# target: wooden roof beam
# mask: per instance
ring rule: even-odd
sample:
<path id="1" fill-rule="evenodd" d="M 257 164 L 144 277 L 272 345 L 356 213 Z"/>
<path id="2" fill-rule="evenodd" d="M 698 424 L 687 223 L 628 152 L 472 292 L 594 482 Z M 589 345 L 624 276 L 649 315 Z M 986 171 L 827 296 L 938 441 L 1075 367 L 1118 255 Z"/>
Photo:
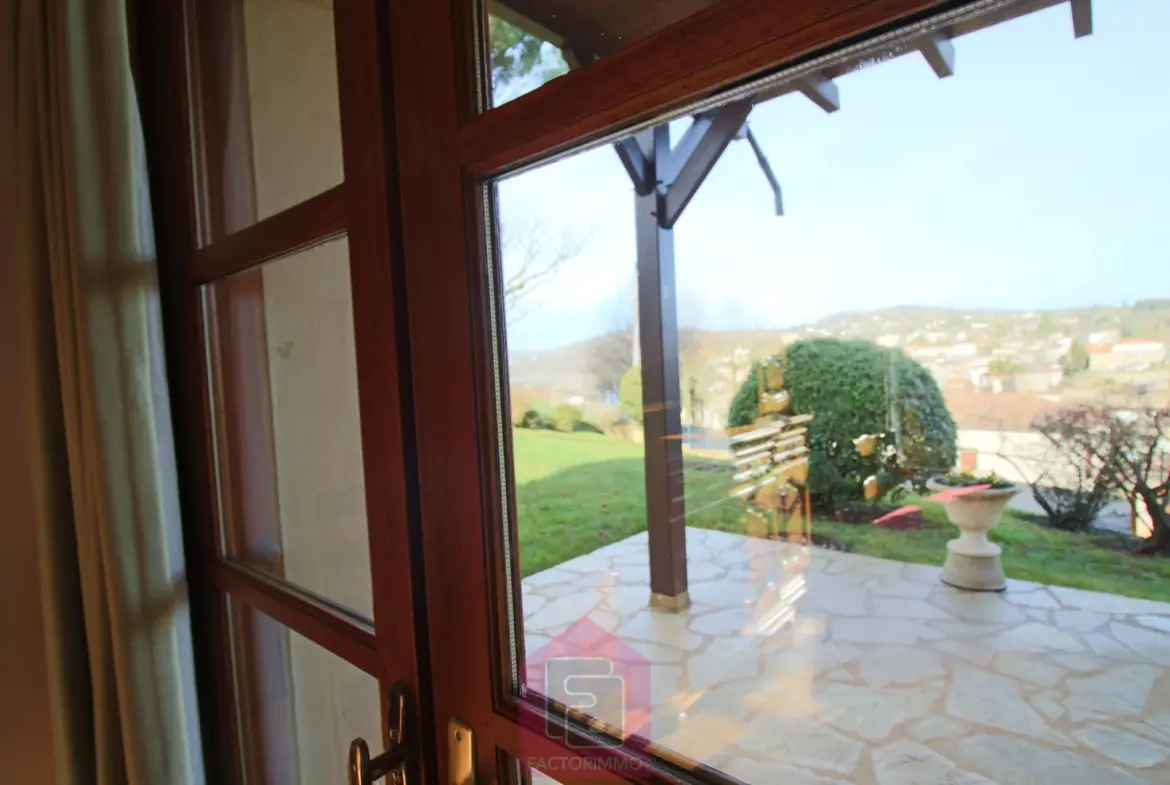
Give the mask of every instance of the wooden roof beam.
<path id="1" fill-rule="evenodd" d="M 828 113 L 836 112 L 840 107 L 840 100 L 838 87 L 831 79 L 818 72 L 814 72 L 799 79 L 796 83 L 797 89 L 816 105 Z"/>
<path id="2" fill-rule="evenodd" d="M 926 35 L 919 41 L 918 46 L 925 59 L 938 78 L 942 79 L 953 75 L 955 66 L 955 52 L 954 47 L 948 35 L 943 30 L 934 30 Z"/>
<path id="3" fill-rule="evenodd" d="M 1077 38 L 1085 37 L 1091 35 L 1093 31 L 1092 4 L 1091 0 L 1069 0 L 1073 23 L 1074 35 Z"/>

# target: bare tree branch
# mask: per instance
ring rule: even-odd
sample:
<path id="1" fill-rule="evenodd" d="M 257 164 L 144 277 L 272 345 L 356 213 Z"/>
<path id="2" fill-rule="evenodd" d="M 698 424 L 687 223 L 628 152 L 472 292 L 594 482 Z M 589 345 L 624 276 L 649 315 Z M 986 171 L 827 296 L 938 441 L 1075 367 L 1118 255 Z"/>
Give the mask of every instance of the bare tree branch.
<path id="1" fill-rule="evenodd" d="M 1153 527 L 1152 535 L 1139 547 L 1139 552 L 1170 554 L 1170 516 L 1165 507 L 1164 497 L 1170 492 L 1170 449 L 1167 444 L 1167 425 L 1170 415 L 1166 409 L 1120 409 L 1105 407 L 1081 407 L 1050 414 L 1035 429 L 1079 461 L 1081 469 L 1090 469 L 1106 480 L 1111 489 L 1123 494 L 1136 511 L 1140 507 L 1145 510 Z"/>
<path id="2" fill-rule="evenodd" d="M 622 378 L 634 363 L 634 319 L 636 310 L 635 293 L 635 282 L 632 276 L 629 280 L 617 288 L 603 306 L 606 316 L 606 331 L 591 341 L 587 368 L 592 376 L 595 390 L 602 395 L 619 395 Z"/>
<path id="3" fill-rule="evenodd" d="M 509 321 L 514 322 L 523 317 L 526 313 L 520 306 L 531 294 L 554 278 L 566 264 L 580 255 L 585 242 L 580 235 L 566 229 L 554 230 L 534 221 L 512 221 L 503 224 L 501 234 L 501 252 L 504 274 L 503 290 L 506 311 Z"/>

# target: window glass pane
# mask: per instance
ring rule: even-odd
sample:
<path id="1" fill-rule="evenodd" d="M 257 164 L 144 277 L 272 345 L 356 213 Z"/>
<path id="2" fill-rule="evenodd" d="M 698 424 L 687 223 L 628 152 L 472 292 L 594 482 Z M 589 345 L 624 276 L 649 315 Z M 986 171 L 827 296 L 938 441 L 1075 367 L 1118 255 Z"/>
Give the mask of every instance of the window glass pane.
<path id="1" fill-rule="evenodd" d="M 369 618 L 373 614 L 348 254 L 346 238 L 339 238 L 219 281 L 209 288 L 214 315 L 215 379 L 221 506 L 228 554 L 237 559 L 317 593 Z"/>
<path id="2" fill-rule="evenodd" d="M 205 85 L 202 93 L 203 129 L 213 222 L 223 233 L 231 233 L 306 200 L 342 182 L 343 174 L 332 0 L 214 0 L 199 6 L 202 39 L 201 54 Z"/>
<path id="3" fill-rule="evenodd" d="M 1001 782 L 1088 777 L 1086 781 L 1141 782 L 1170 758 L 1162 686 L 1170 676 L 1170 566 L 1164 525 L 1169 498 L 1170 282 L 1166 275 L 1170 203 L 1169 107 L 1156 41 L 1170 8 L 1100 0 L 1089 37 L 1077 3 L 1000 5 L 979 16 L 952 14 L 877 49 L 858 50 L 762 85 L 756 93 L 605 147 L 591 149 L 497 182 L 511 446 L 520 644 L 517 679 L 551 704 L 750 782 Z M 552 720 L 540 731 L 571 740 L 576 723 Z M 1120 755 L 1123 738 L 1149 757 Z M 630 177 L 648 170 L 648 190 Z"/>
<path id="4" fill-rule="evenodd" d="M 243 759 L 248 769 L 248 782 L 281 785 L 288 782 L 329 783 L 344 782 L 349 744 L 355 738 L 364 737 L 374 750 L 381 747 L 382 732 L 379 681 L 260 612 L 241 603 L 230 602 L 237 704 Z"/>
<path id="5" fill-rule="evenodd" d="M 488 25 L 488 54 L 492 93 L 491 106 L 498 106 L 536 88 L 571 69 L 583 67 L 714 4 L 719 0 L 677 0 L 673 2 L 628 2 L 621 0 L 492 0 L 487 3 Z"/>

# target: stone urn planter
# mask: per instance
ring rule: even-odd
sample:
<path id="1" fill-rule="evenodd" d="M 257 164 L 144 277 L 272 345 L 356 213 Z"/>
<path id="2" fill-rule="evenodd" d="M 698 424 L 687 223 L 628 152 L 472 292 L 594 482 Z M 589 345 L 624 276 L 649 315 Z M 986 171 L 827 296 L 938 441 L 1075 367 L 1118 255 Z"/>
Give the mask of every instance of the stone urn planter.
<path id="1" fill-rule="evenodd" d="M 947 543 L 948 553 L 941 576 L 943 582 L 956 588 L 979 591 L 1002 591 L 1007 585 L 1002 566 L 1000 546 L 988 540 L 988 533 L 998 522 L 1005 505 L 1019 492 L 1016 487 L 991 478 L 987 483 L 965 480 L 966 484 L 952 483 L 939 476 L 928 481 L 926 486 L 938 494 L 934 499 L 944 504 L 950 521 L 960 529 L 960 537 Z"/>

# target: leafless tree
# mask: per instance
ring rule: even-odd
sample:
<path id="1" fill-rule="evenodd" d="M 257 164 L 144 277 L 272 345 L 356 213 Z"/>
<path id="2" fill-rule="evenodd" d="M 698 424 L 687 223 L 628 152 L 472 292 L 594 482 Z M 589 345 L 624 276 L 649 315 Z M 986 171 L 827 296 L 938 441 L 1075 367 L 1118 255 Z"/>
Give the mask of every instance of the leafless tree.
<path id="1" fill-rule="evenodd" d="M 634 317 L 634 302 L 627 289 L 632 290 L 632 280 L 630 285 L 614 296 L 609 306 L 608 331 L 595 340 L 589 360 L 589 370 L 595 379 L 597 391 L 603 394 L 609 393 L 618 394 L 622 377 L 633 365 Z"/>
<path id="2" fill-rule="evenodd" d="M 1107 467 L 1117 460 L 1117 456 L 1105 454 L 1100 460 L 1087 456 L 1079 439 L 1069 438 L 1069 433 L 1081 431 L 1087 424 L 1087 413 L 1079 409 L 1063 409 L 1047 413 L 1033 422 L 1032 431 L 1043 437 L 1047 447 L 1045 455 L 1021 454 L 1023 447 L 1017 444 L 1016 450 L 1001 450 L 998 455 L 1009 462 L 1029 483 L 1034 499 L 1044 512 L 1050 524 L 1057 528 L 1076 531 L 1087 529 L 1115 493 L 1115 482 Z"/>
<path id="3" fill-rule="evenodd" d="M 503 223 L 500 240 L 504 278 L 503 289 L 507 319 L 514 323 L 526 314 L 522 304 L 532 293 L 551 280 L 566 264 L 580 255 L 584 244 L 582 236 L 565 228 L 554 230 L 544 223 L 514 220 Z"/>
<path id="4" fill-rule="evenodd" d="M 1152 534 L 1139 548 L 1140 553 L 1170 555 L 1170 514 L 1166 509 L 1170 499 L 1170 409 L 1123 409 L 1086 406 L 1068 410 L 1052 420 L 1049 431 L 1051 440 L 1058 441 L 1070 454 L 1079 455 L 1090 473 L 1099 473 L 1111 487 L 1123 494 L 1136 509 L 1144 509 L 1152 525 Z"/>

